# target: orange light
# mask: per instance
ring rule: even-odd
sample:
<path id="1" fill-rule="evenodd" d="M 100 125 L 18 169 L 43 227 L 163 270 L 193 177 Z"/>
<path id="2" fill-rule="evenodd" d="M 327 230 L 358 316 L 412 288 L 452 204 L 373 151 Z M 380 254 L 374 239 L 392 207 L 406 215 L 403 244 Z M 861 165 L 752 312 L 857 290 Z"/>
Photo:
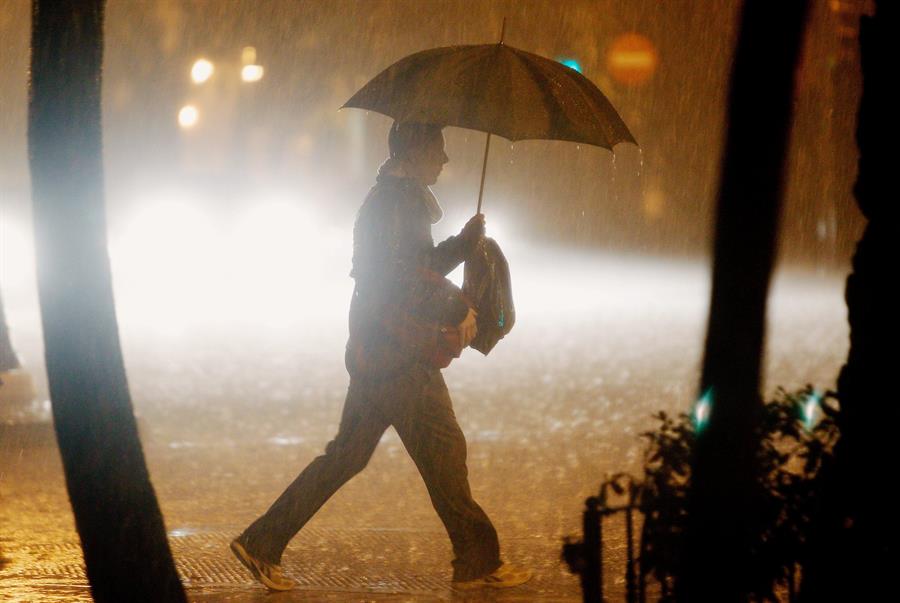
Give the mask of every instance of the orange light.
<path id="1" fill-rule="evenodd" d="M 654 73 L 658 64 L 658 53 L 653 43 L 646 37 L 634 32 L 620 35 L 611 43 L 607 52 L 606 61 L 607 68 L 611 76 L 620 83 L 635 86 L 645 83 Z"/>

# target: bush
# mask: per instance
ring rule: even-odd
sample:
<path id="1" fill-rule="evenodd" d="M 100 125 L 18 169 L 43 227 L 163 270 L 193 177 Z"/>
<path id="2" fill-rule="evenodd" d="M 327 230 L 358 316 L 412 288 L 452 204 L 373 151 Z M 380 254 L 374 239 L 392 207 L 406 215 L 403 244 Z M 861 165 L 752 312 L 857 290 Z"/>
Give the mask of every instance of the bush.
<path id="1" fill-rule="evenodd" d="M 806 547 L 816 500 L 818 484 L 816 477 L 821 467 L 830 461 L 839 433 L 835 419 L 837 414 L 835 393 L 820 394 L 810 386 L 792 393 L 779 388 L 773 401 L 765 403 L 760 425 L 758 458 L 762 496 L 755 550 L 755 573 L 753 597 L 758 600 L 777 600 L 775 591 L 780 588 L 793 589 L 796 573 L 808 556 Z M 680 574 L 687 514 L 687 501 L 692 451 L 696 436 L 695 417 L 684 413 L 674 418 L 662 412 L 654 416 L 660 423 L 656 429 L 641 435 L 650 442 L 645 458 L 643 480 L 637 485 L 633 502 L 644 516 L 640 546 L 640 570 L 642 575 L 654 577 L 663 587 L 663 600 L 668 600 L 676 576 Z"/>

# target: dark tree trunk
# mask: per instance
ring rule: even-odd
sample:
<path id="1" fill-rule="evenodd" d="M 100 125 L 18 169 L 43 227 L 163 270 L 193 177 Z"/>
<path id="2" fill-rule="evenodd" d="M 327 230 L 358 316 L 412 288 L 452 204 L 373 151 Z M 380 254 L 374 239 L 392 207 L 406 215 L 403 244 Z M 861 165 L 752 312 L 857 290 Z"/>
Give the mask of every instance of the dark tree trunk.
<path id="1" fill-rule="evenodd" d="M 677 586 L 680 600 L 725 603 L 744 600 L 752 587 L 754 568 L 755 505 L 759 495 L 756 479 L 757 421 L 761 403 L 759 389 L 767 300 L 783 185 L 784 166 L 790 131 L 794 70 L 804 26 L 806 1 L 796 0 L 781 3 L 747 0 L 743 7 L 740 31 L 731 77 L 727 135 L 724 147 L 715 236 L 712 294 L 700 392 L 709 392 L 710 412 L 707 426 L 699 431 L 692 469 L 686 564 Z"/>
<path id="2" fill-rule="evenodd" d="M 105 602 L 186 600 L 174 566 L 158 504 L 149 479 L 132 410 L 118 336 L 106 242 L 101 143 L 101 89 L 103 0 L 34 0 L 28 133 L 39 289 L 47 369 L 56 432 L 70 497 L 94 599 Z"/>
<path id="3" fill-rule="evenodd" d="M 898 303 L 892 288 L 897 275 L 897 245 L 900 240 L 900 224 L 895 184 L 897 115 L 896 96 L 892 89 L 896 79 L 896 59 L 900 37 L 900 7 L 896 2 L 880 0 L 873 17 L 862 17 L 860 32 L 863 91 L 858 116 L 857 141 L 860 153 L 854 194 L 861 211 L 869 221 L 853 259 L 853 271 L 846 282 L 846 298 L 850 328 L 850 350 L 838 382 L 840 440 L 836 448 L 834 465 L 822 477 L 824 493 L 811 548 L 812 558 L 805 569 L 802 596 L 803 601 L 841 600 L 882 601 L 884 593 L 895 589 L 895 575 L 900 559 L 900 528 L 896 516 L 897 499 L 887 493 L 895 478 L 898 454 L 896 441 L 900 415 L 896 384 Z"/>

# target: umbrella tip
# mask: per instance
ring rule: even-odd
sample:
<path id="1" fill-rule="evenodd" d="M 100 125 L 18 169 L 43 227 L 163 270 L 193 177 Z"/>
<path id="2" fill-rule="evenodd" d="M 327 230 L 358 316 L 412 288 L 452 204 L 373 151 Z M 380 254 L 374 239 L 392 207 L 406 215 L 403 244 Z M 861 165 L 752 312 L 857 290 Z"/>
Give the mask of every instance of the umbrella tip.
<path id="1" fill-rule="evenodd" d="M 500 37 L 499 42 L 499 44 L 503 44 L 506 26 L 506 17 L 504 16 L 502 20 Z"/>

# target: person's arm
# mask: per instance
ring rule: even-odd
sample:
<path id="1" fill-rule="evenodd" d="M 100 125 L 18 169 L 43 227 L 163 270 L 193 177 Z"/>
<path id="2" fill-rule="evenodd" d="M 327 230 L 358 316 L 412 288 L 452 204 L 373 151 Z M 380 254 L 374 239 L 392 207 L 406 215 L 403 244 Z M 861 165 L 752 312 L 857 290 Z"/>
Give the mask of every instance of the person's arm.
<path id="1" fill-rule="evenodd" d="M 431 265 L 431 254 L 433 250 L 429 240 L 426 245 L 418 249 L 414 269 L 404 271 L 405 281 L 401 286 L 406 294 L 405 299 L 401 306 L 418 317 L 433 322 L 440 326 L 457 325 L 465 318 L 472 304 L 457 286 Z"/>
<path id="2" fill-rule="evenodd" d="M 452 236 L 438 244 L 430 251 L 427 264 L 431 270 L 443 276 L 448 274 L 473 253 L 478 241 L 484 236 L 485 224 L 483 214 L 477 214 L 468 221 L 459 234 Z"/>
<path id="3" fill-rule="evenodd" d="M 453 326 L 458 325 L 465 319 L 473 304 L 453 282 L 436 272 L 426 268 L 420 268 L 412 292 L 412 302 L 411 307 L 416 315 L 436 323 L 442 326 Z"/>
<path id="4" fill-rule="evenodd" d="M 447 257 L 451 253 L 466 253 L 483 230 L 483 218 L 473 219 L 457 238 L 456 249 L 447 246 L 435 248 L 432 244 L 428 217 L 421 214 L 421 207 L 416 198 L 400 198 L 392 206 L 393 211 L 386 226 L 384 243 L 389 252 L 388 266 L 385 275 L 392 291 L 389 311 L 411 319 L 428 321 L 438 327 L 460 325 L 468 315 L 472 304 L 466 299 L 461 290 L 445 277 L 434 265 L 435 258 Z"/>
<path id="5" fill-rule="evenodd" d="M 353 275 L 359 287 L 366 290 L 371 310 L 389 334 L 406 344 L 422 349 L 433 347 L 442 327 L 458 327 L 465 346 L 474 334 L 469 318 L 472 314 L 471 305 L 457 286 L 429 267 L 433 246 L 427 217 L 416 214 L 418 206 L 414 199 L 394 196 L 404 191 L 384 191 L 368 200 L 357 219 L 354 235 L 354 250 Z"/>

